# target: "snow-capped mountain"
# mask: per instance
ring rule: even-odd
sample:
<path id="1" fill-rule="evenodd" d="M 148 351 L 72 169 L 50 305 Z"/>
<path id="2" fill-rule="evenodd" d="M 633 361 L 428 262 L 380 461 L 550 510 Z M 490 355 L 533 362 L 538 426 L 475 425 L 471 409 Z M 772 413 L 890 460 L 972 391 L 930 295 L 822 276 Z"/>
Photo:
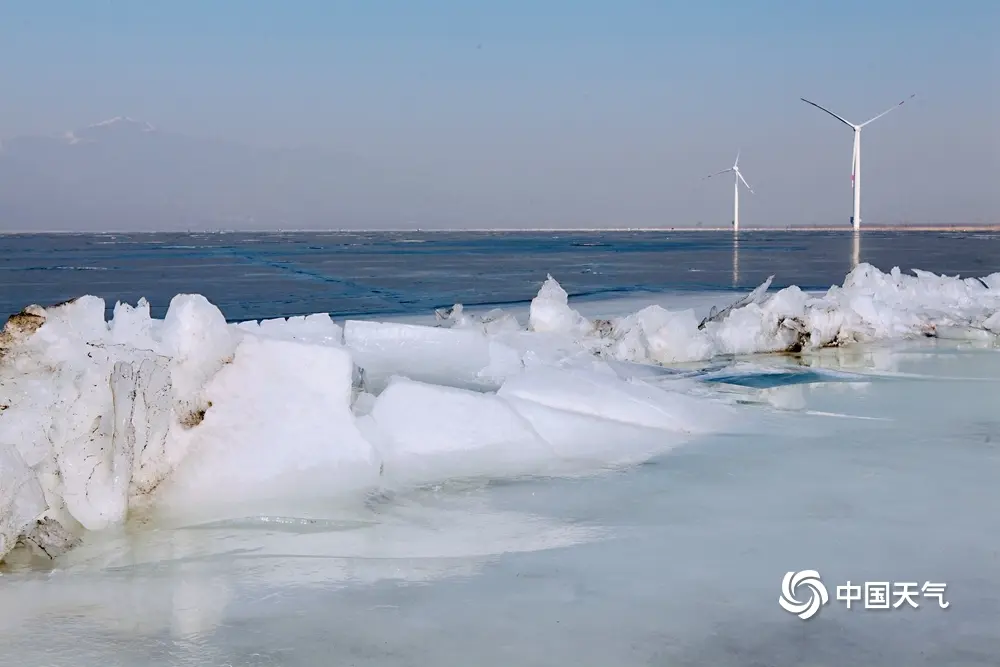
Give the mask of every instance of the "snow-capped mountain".
<path id="1" fill-rule="evenodd" d="M 163 131 L 146 121 L 120 116 L 70 131 L 43 136 L 25 136 L 4 140 L 0 152 L 0 230 L 124 229 L 319 228 L 398 226 L 419 219 L 429 211 L 441 209 L 442 201 L 424 188 L 410 186 L 406 175 L 385 173 L 352 156 L 321 149 L 266 149 Z"/>
<path id="2" fill-rule="evenodd" d="M 63 137 L 68 143 L 73 144 L 88 142 L 95 142 L 140 133 L 156 132 L 156 128 L 150 123 L 133 119 L 127 116 L 118 116 L 113 118 L 90 125 L 80 130 L 64 132 Z"/>

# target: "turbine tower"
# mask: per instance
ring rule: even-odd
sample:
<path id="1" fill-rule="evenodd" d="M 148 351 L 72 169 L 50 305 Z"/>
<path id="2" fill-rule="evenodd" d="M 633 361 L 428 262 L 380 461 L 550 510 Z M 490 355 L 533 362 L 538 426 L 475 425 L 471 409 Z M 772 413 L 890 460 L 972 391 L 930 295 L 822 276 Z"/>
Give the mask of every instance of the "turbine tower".
<path id="1" fill-rule="evenodd" d="M 862 128 L 900 106 L 916 95 L 912 95 L 879 114 L 860 124 L 854 124 L 829 110 L 805 98 L 799 99 L 821 110 L 837 119 L 853 129 L 854 135 L 851 182 L 853 193 L 853 214 L 851 220 L 855 231 L 859 230 L 861 218 L 860 198 L 861 184 L 861 132 Z"/>
<path id="2" fill-rule="evenodd" d="M 733 226 L 734 232 L 739 230 L 739 184 L 741 180 L 750 193 L 754 193 L 752 189 L 743 177 L 739 169 L 738 164 L 740 152 L 738 151 L 734 165 L 730 168 L 710 175 L 705 177 L 706 179 L 730 172 L 734 172 L 734 199 Z"/>

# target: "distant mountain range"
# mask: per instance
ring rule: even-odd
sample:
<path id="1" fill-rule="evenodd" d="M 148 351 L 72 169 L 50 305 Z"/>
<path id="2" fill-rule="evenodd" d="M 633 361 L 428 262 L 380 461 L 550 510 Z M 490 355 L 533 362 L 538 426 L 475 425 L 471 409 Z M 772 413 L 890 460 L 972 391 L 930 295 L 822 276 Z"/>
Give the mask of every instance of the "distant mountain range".
<path id="1" fill-rule="evenodd" d="M 269 149 L 160 131 L 151 124 L 126 117 L 119 117 L 59 135 L 18 137 L 0 142 L 0 230 L 68 230 L 125 229 L 134 230 L 304 228 L 320 229 L 436 226 L 450 221 L 421 219 L 421 215 L 449 209 L 448 202 L 429 187 L 416 185 L 403 174 L 390 173 L 351 156 L 317 148 Z"/>

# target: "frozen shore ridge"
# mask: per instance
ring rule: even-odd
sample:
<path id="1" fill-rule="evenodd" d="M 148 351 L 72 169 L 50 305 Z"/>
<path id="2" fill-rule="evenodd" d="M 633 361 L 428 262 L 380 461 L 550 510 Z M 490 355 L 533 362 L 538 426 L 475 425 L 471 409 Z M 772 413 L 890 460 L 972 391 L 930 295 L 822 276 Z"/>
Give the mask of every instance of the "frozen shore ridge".
<path id="1" fill-rule="evenodd" d="M 0 335 L 0 562 L 16 548 L 57 559 L 92 532 L 118 528 L 133 520 L 209 521 L 337 496 L 360 497 L 389 488 L 433 483 L 455 478 L 550 474 L 576 467 L 616 465 L 644 460 L 701 433 L 719 430 L 735 417 L 734 406 L 691 391 L 692 379 L 657 373 L 672 364 L 739 355 L 793 351 L 925 336 L 996 342 L 1000 337 L 1000 274 L 962 279 L 917 271 L 911 276 L 862 264 L 824 295 L 812 296 L 794 286 L 769 293 L 770 279 L 734 305 L 700 320 L 692 310 L 672 311 L 653 305 L 625 317 L 590 321 L 569 306 L 566 292 L 549 276 L 532 302 L 526 326 L 499 309 L 478 317 L 464 313 L 460 305 L 438 313 L 438 326 L 350 320 L 338 325 L 326 314 L 231 324 L 201 295 L 175 295 L 163 320 L 151 319 L 148 303 L 116 304 L 111 321 L 104 321 L 105 301 L 89 295 L 51 307 L 30 306 L 10 318 Z"/>

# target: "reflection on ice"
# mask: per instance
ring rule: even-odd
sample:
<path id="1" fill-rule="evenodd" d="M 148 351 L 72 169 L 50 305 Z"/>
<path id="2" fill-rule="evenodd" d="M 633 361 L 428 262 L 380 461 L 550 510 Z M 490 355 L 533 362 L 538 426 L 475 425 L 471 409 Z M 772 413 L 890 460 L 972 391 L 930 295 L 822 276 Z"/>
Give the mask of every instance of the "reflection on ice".
<path id="1" fill-rule="evenodd" d="M 43 616 L 84 616 L 91 630 L 126 634 L 156 632 L 168 628 L 173 637 L 210 633 L 224 618 L 235 595 L 266 596 L 302 588 L 370 584 L 387 579 L 402 583 L 428 582 L 446 576 L 471 576 L 491 559 L 506 554 L 564 547 L 601 538 L 601 528 L 492 508 L 482 491 L 456 489 L 446 494 L 423 492 L 372 506 L 352 519 L 310 520 L 282 517 L 259 517 L 157 531 L 139 530 L 113 536 L 93 534 L 83 545 L 63 558 L 58 569 L 45 576 L 6 577 L 0 592 L 0 631 L 7 633 L 38 624 Z"/>

